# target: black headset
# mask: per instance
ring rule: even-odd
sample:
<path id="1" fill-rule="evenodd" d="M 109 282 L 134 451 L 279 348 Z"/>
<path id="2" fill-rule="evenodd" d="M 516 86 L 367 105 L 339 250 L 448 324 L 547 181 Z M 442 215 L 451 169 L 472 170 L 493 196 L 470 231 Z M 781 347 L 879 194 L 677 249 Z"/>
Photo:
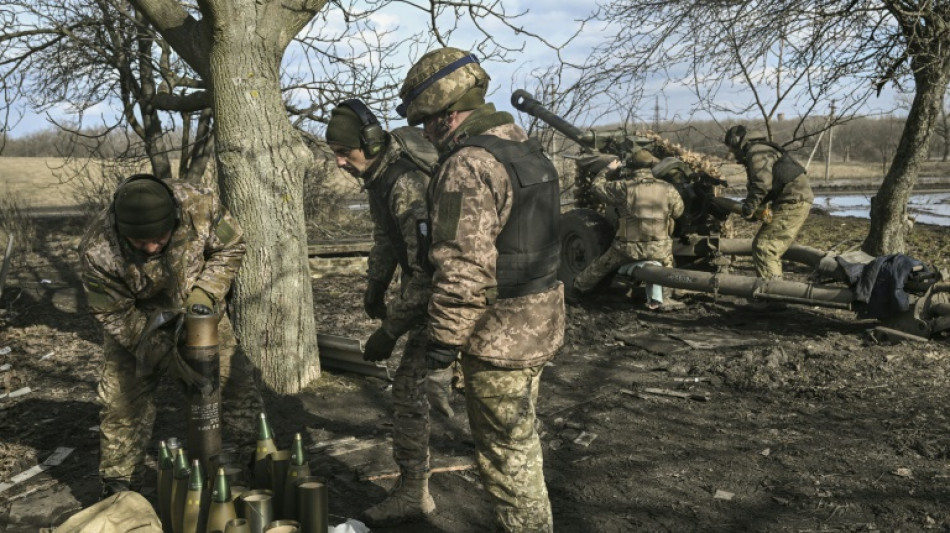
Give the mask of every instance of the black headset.
<path id="1" fill-rule="evenodd" d="M 181 219 L 181 207 L 170 185 L 163 180 L 151 174 L 145 173 L 138 173 L 130 176 L 121 182 L 114 193 L 112 202 L 110 206 L 110 210 L 114 215 L 115 211 L 115 205 L 121 191 L 129 184 L 134 181 L 145 180 L 150 180 L 161 184 L 168 193 L 174 206 L 175 218 L 175 225 L 177 226 Z"/>
<path id="2" fill-rule="evenodd" d="M 376 117 L 368 107 L 359 99 L 351 99 L 343 101 L 339 104 L 350 108 L 359 118 L 361 123 L 361 127 L 359 135 L 361 148 L 366 156 L 372 157 L 378 154 L 386 145 L 386 134 Z"/>

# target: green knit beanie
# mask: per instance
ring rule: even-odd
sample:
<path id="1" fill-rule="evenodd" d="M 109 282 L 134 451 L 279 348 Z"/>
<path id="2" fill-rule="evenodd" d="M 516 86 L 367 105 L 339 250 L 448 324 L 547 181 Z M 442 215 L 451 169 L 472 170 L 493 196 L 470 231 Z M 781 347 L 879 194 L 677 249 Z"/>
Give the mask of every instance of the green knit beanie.
<path id="1" fill-rule="evenodd" d="M 328 123 L 326 133 L 326 139 L 327 143 L 337 144 L 349 148 L 361 148 L 360 133 L 362 128 L 362 124 L 358 115 L 349 106 L 341 105 L 333 109 L 331 113 L 331 117 Z"/>
<path id="2" fill-rule="evenodd" d="M 176 221 L 176 204 L 167 187 L 153 178 L 138 178 L 121 185 L 115 196 L 113 205 L 117 229 L 122 236 L 134 239 L 151 239 L 163 236 L 174 228 Z"/>

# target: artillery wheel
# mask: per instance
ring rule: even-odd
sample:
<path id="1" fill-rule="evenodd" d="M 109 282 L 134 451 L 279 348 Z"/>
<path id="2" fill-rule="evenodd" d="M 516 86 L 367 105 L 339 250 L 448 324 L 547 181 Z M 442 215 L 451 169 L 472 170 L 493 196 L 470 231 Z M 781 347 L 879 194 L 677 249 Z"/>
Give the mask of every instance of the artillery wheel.
<path id="1" fill-rule="evenodd" d="M 593 210 L 587 209 L 574 209 L 561 215 L 560 224 L 560 241 L 561 245 L 558 278 L 568 287 L 572 287 L 574 278 L 588 265 L 607 250 L 611 243 L 615 232 L 614 228 L 604 216 Z"/>

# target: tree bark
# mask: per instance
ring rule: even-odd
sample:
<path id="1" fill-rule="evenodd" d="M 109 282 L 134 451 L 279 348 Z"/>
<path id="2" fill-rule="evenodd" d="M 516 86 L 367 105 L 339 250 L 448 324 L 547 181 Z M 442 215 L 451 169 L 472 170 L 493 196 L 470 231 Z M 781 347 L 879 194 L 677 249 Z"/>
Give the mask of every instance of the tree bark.
<path id="1" fill-rule="evenodd" d="M 942 162 L 947 162 L 950 158 L 950 115 L 948 115 L 947 108 L 942 103 L 941 108 L 941 130 L 942 140 Z"/>
<path id="2" fill-rule="evenodd" d="M 199 23 L 190 17 L 176 0 L 131 0 L 143 9 L 168 41 L 204 77 L 211 90 L 215 122 L 215 144 L 219 174 L 219 186 L 224 202 L 244 228 L 248 246 L 244 264 L 234 284 L 231 307 L 235 328 L 245 351 L 259 368 L 265 385 L 279 394 L 294 394 L 320 375 L 302 196 L 304 175 L 314 158 L 290 123 L 282 99 L 279 74 L 280 62 L 289 39 L 325 4 L 264 0 L 199 0 L 203 18 Z M 207 52 L 194 45 L 204 37 L 208 38 Z M 182 28 L 194 28 L 193 32 L 182 32 Z"/>
<path id="3" fill-rule="evenodd" d="M 905 235 L 911 225 L 907 217 L 907 201 L 917 181 L 921 164 L 928 157 L 931 138 L 938 123 L 943 105 L 943 97 L 950 79 L 950 53 L 945 25 L 936 23 L 936 27 L 924 27 L 931 32 L 930 38 L 918 38 L 907 48 L 916 85 L 915 95 L 892 163 L 876 196 L 872 198 L 870 231 L 861 248 L 867 253 L 876 256 L 905 252 Z M 914 20 L 905 21 L 905 34 L 922 30 Z"/>
<path id="4" fill-rule="evenodd" d="M 934 79 L 926 80 L 927 76 L 917 76 L 917 89 L 895 156 L 878 192 L 872 199 L 870 231 L 861 248 L 866 252 L 874 256 L 905 252 L 905 237 L 910 224 L 907 218 L 907 203 L 917 181 L 921 164 L 928 156 L 931 137 L 939 116 L 943 93 L 947 86 L 948 72 L 943 72 Z"/>

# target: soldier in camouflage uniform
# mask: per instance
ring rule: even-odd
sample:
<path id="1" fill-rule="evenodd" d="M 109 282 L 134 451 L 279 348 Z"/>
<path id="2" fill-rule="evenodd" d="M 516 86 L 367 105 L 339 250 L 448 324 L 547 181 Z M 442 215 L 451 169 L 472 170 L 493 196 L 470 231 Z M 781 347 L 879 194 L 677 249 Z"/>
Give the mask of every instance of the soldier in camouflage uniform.
<path id="1" fill-rule="evenodd" d="M 93 221 L 81 243 L 82 280 L 91 312 L 104 329 L 104 361 L 98 388 L 100 412 L 100 472 L 104 495 L 132 488 L 141 481 L 146 451 L 156 416 L 154 395 L 161 375 L 170 370 L 189 386 L 199 386 L 201 378 L 178 356 L 175 319 L 161 325 L 162 311 L 190 309 L 199 305 L 220 312 L 219 335 L 220 380 L 226 434 L 237 444 L 253 447 L 256 437 L 256 419 L 263 407 L 253 368 L 239 347 L 226 312 L 225 298 L 246 251 L 241 229 L 211 191 L 180 182 L 165 182 L 145 173 L 131 177 L 118 187 L 111 206 Z"/>
<path id="2" fill-rule="evenodd" d="M 618 210 L 618 230 L 611 247 L 583 270 L 574 280 L 573 289 L 580 295 L 590 291 L 603 279 L 625 263 L 648 261 L 667 267 L 673 267 L 673 243 L 672 238 L 675 222 L 684 212 L 684 203 L 680 194 L 671 184 L 655 178 L 649 168 L 656 160 L 647 150 L 640 150 L 631 156 L 643 166 L 622 179 L 607 179 L 616 176 L 620 166 L 619 160 L 615 159 L 597 174 L 592 182 L 592 192 L 603 202 Z M 647 308 L 657 309 L 662 305 L 668 308 L 683 305 L 667 297 L 665 305 L 661 287 L 647 284 Z"/>
<path id="3" fill-rule="evenodd" d="M 499 112 L 484 100 L 489 78 L 474 56 L 458 49 L 444 48 L 427 53 L 412 67 L 400 92 L 402 103 L 397 109 L 412 125 L 424 123 L 424 132 L 442 154 L 442 161 L 429 190 L 429 212 L 433 222 L 430 258 L 435 269 L 428 327 L 430 341 L 426 355 L 430 367 L 445 368 L 461 352 L 466 404 L 482 481 L 493 502 L 497 521 L 504 531 L 551 532 L 554 526 L 543 471 L 541 444 L 534 422 L 542 369 L 563 344 L 565 317 L 563 287 L 557 280 L 559 199 L 557 173 L 535 139 L 531 141 L 508 113 Z"/>
<path id="4" fill-rule="evenodd" d="M 376 527 L 391 526 L 435 512 L 435 504 L 428 491 L 430 422 L 426 390 L 443 392 L 434 402 L 445 412 L 451 412 L 447 399 L 451 369 L 427 371 L 425 359 L 427 306 L 431 293 L 431 273 L 427 264 L 428 217 L 425 198 L 430 176 L 439 156 L 418 128 L 406 127 L 385 133 L 372 113 L 360 100 L 347 100 L 333 109 L 325 137 L 335 155 L 337 166 L 363 181 L 369 197 L 370 212 L 374 225 L 374 243 L 368 261 L 368 284 L 364 296 L 364 308 L 369 317 L 383 320 L 382 324 L 365 343 L 364 360 L 377 361 L 389 358 L 399 337 L 408 333 L 405 349 L 394 378 L 393 391 L 394 416 L 393 455 L 402 475 L 396 487 L 384 501 L 366 510 L 361 518 L 369 525 Z M 402 272 L 400 290 L 387 303 L 383 300 L 398 264 Z"/>
<path id="5" fill-rule="evenodd" d="M 807 217 L 814 197 L 804 168 L 799 164 L 779 146 L 768 141 L 762 133 L 748 132 L 744 126 L 738 125 L 727 129 L 724 142 L 739 163 L 745 166 L 747 173 L 747 194 L 742 203 L 742 216 L 748 220 L 754 220 L 756 211 L 771 204 L 772 222 L 763 222 L 754 238 L 752 257 L 757 276 L 766 279 L 780 279 L 782 275 L 781 258 L 795 240 Z"/>

